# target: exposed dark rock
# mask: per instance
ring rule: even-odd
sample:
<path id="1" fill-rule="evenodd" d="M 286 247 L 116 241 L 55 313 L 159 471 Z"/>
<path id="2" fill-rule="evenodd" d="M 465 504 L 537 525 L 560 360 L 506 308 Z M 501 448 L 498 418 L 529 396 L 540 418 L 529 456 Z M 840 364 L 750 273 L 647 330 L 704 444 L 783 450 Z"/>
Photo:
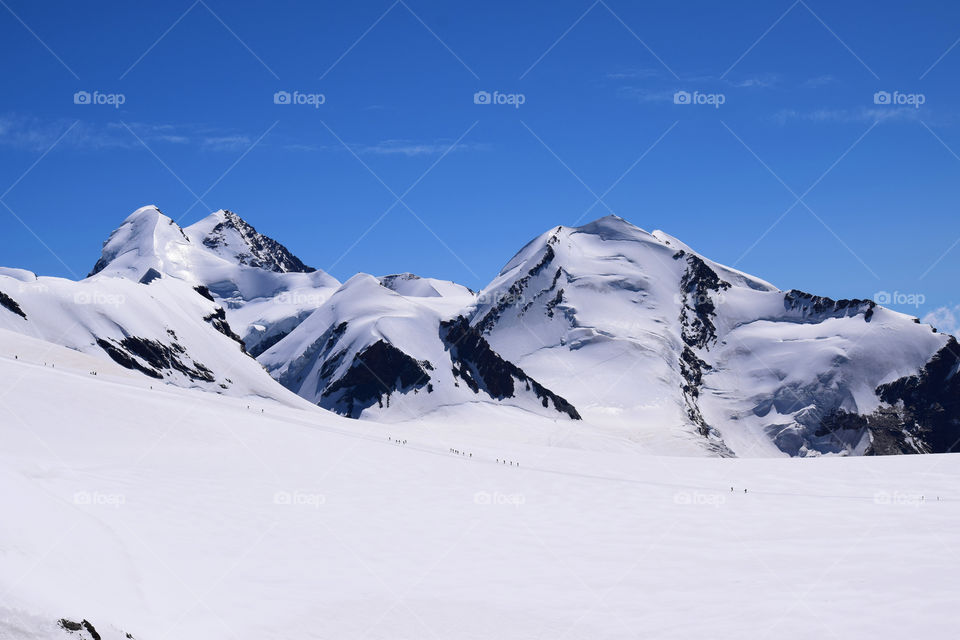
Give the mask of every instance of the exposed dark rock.
<path id="1" fill-rule="evenodd" d="M 58 622 L 58 625 L 63 629 L 72 634 L 82 630 L 86 630 L 92 640 L 101 640 L 101 637 L 95 628 L 89 621 L 85 619 L 80 622 L 76 622 L 62 617 Z M 128 634 L 128 637 L 133 637 Z"/>
<path id="2" fill-rule="evenodd" d="M 215 298 L 210 291 L 209 288 L 203 285 L 198 285 L 193 288 L 197 292 L 202 296 L 212 302 L 215 302 Z"/>
<path id="3" fill-rule="evenodd" d="M 829 413 L 821 419 L 816 436 L 869 432 L 870 444 L 865 451 L 865 455 L 885 455 L 959 452 L 960 447 L 960 377 L 956 374 L 960 368 L 960 346 L 952 336 L 946 345 L 936 353 L 918 374 L 902 378 L 877 388 L 876 393 L 884 404 L 876 410 L 864 415 L 838 410 Z"/>
<path id="4" fill-rule="evenodd" d="M 681 280 L 681 293 L 683 300 L 680 319 L 682 328 L 682 338 L 688 346 L 699 349 L 704 349 L 717 340 L 716 329 L 713 320 L 716 314 L 716 309 L 712 294 L 728 289 L 732 286 L 724 280 L 698 256 L 680 251 L 674 255 L 674 259 L 686 258 L 687 267 Z"/>
<path id="5" fill-rule="evenodd" d="M 249 248 L 249 253 L 241 253 L 238 257 L 241 264 L 280 273 L 292 272 L 309 273 L 317 270 L 306 265 L 281 244 L 271 238 L 258 233 L 254 228 L 233 212 L 225 211 L 223 221 L 217 224 L 203 241 L 203 245 L 213 249 L 217 248 L 225 242 L 225 231 L 232 228 L 240 233 Z"/>
<path id="6" fill-rule="evenodd" d="M 9 311 L 27 320 L 27 317 L 17 302 L 4 293 L 0 291 L 0 305 Z"/>
<path id="7" fill-rule="evenodd" d="M 101 636 L 95 629 L 91 623 L 85 619 L 82 622 L 84 627 L 90 634 L 93 640 L 101 640 Z"/>
<path id="8" fill-rule="evenodd" d="M 324 389 L 319 405 L 352 418 L 358 418 L 363 410 L 376 403 L 380 407 L 389 406 L 390 395 L 396 392 L 405 393 L 425 387 L 431 379 L 427 371 L 433 367 L 428 363 L 421 363 L 381 339 L 357 354 L 345 374 Z M 341 352 L 334 360 L 341 361 L 343 356 Z M 332 375 L 333 369 L 326 374 Z"/>
<path id="9" fill-rule="evenodd" d="M 476 393 L 482 391 L 491 397 L 499 400 L 516 397 L 515 383 L 523 384 L 526 390 L 533 392 L 545 408 L 549 408 L 552 403 L 554 409 L 576 420 L 582 419 L 571 403 L 532 379 L 520 368 L 504 359 L 492 350 L 479 329 L 471 326 L 466 318 L 461 316 L 455 319 L 440 323 L 440 336 L 450 354 L 454 376 L 461 379 Z"/>
<path id="10" fill-rule="evenodd" d="M 540 260 L 522 277 L 513 282 L 505 294 L 498 299 L 496 304 L 491 307 L 480 321 L 476 323 L 476 327 L 483 333 L 489 332 L 507 308 L 518 303 L 523 304 L 526 290 L 531 279 L 539 275 L 554 259 L 556 255 L 552 245 L 556 243 L 558 237 L 554 235 L 547 243 L 544 253 Z M 558 269 L 554 277 L 553 284 L 555 285 L 562 271 Z"/>
<path id="11" fill-rule="evenodd" d="M 203 318 L 203 320 L 209 323 L 219 332 L 235 341 L 241 346 L 241 350 L 246 353 L 246 348 L 243 339 L 233 331 L 227 321 L 225 312 L 222 307 L 218 307 L 214 312 Z"/>
<path id="12" fill-rule="evenodd" d="M 873 300 L 859 299 L 849 299 L 834 300 L 827 297 L 817 296 L 798 290 L 794 289 L 784 294 L 784 308 L 788 311 L 799 311 L 803 320 L 812 319 L 818 321 L 829 318 L 851 317 L 863 313 L 865 321 L 869 322 L 873 315 L 876 304 Z"/>
<path id="13" fill-rule="evenodd" d="M 139 371 L 153 378 L 162 379 L 165 371 L 179 371 L 194 381 L 213 382 L 214 378 L 212 371 L 199 362 L 192 361 L 192 367 L 184 362 L 185 350 L 182 346 L 175 342 L 168 346 L 157 341 L 135 337 L 127 337 L 120 341 L 98 338 L 97 343 L 114 361 L 126 368 Z"/>
<path id="14" fill-rule="evenodd" d="M 153 268 L 149 268 L 141 277 L 138 282 L 141 284 L 148 285 L 155 280 L 159 279 L 163 276 L 160 272 Z"/>
<path id="15" fill-rule="evenodd" d="M 952 335 L 945 346 L 938 351 L 917 375 L 906 377 L 879 387 L 877 392 L 881 400 L 898 408 L 901 418 L 901 430 L 906 432 L 907 436 L 922 440 L 931 453 L 960 452 L 960 378 L 957 374 L 960 369 L 960 346 Z"/>
<path id="16" fill-rule="evenodd" d="M 699 257 L 682 250 L 673 255 L 674 260 L 686 259 L 687 267 L 680 281 L 682 305 L 680 315 L 681 337 L 685 345 L 681 354 L 679 364 L 683 381 L 682 390 L 689 418 L 696 426 L 699 434 L 712 440 L 712 447 L 722 455 L 732 455 L 720 438 L 718 432 L 706 422 L 698 405 L 698 400 L 704 372 L 710 369 L 709 364 L 697 354 L 696 350 L 706 350 L 717 341 L 717 332 L 713 320 L 716 315 L 716 307 L 713 296 L 730 288 L 730 284 L 723 279 Z"/>
<path id="17" fill-rule="evenodd" d="M 80 631 L 83 627 L 81 622 L 75 622 L 65 618 L 63 618 L 58 621 L 59 626 L 69 631 Z"/>
<path id="18" fill-rule="evenodd" d="M 554 316 L 554 310 L 557 306 L 563 302 L 564 291 L 561 287 L 557 292 L 555 297 L 549 301 L 546 305 L 546 312 L 548 317 L 553 318 Z"/>

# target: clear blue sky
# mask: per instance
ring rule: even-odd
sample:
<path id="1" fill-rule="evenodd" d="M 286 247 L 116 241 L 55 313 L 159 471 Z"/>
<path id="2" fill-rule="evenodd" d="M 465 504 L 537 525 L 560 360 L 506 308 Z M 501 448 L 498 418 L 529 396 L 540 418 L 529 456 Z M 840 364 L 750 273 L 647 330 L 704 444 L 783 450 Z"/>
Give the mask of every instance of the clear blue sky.
<path id="1" fill-rule="evenodd" d="M 465 2 L 420 0 L 361 2 L 40 2 L 3 0 L 0 17 L 4 86 L 0 116 L 1 264 L 59 276 L 85 275 L 98 257 L 101 242 L 134 208 L 151 203 L 186 225 L 221 207 L 233 210 L 312 264 L 344 279 L 359 271 L 381 274 L 408 270 L 481 288 L 528 239 L 557 224 L 573 225 L 614 212 L 644 229 L 663 229 L 711 257 L 787 287 L 835 297 L 869 297 L 879 290 L 924 295 L 922 307 L 894 306 L 911 314 L 960 303 L 957 292 L 960 178 L 960 86 L 960 4 L 952 2 L 646 1 Z M 523 94 L 523 105 L 474 104 L 476 91 Z M 876 91 L 922 94 L 924 105 L 874 104 Z M 273 103 L 276 91 L 324 94 L 324 105 Z M 76 91 L 123 94 L 123 105 L 73 103 Z M 673 103 L 677 90 L 722 95 L 723 105 Z"/>

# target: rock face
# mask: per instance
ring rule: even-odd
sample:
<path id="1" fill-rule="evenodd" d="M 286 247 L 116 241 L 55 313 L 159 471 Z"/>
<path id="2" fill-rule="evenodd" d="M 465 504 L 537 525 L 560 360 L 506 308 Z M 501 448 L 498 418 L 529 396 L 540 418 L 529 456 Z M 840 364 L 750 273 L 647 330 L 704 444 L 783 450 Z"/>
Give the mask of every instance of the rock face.
<path id="1" fill-rule="evenodd" d="M 136 370 L 155 379 L 163 379 L 165 372 L 175 371 L 183 374 L 193 381 L 213 382 L 215 378 L 211 370 L 201 363 L 190 360 L 184 348 L 176 342 L 172 342 L 168 345 L 158 341 L 130 336 L 118 341 L 114 339 L 97 339 L 97 344 L 116 362 L 126 368 Z"/>
<path id="2" fill-rule="evenodd" d="M 478 329 L 471 326 L 466 318 L 461 316 L 456 319 L 440 323 L 440 337 L 450 355 L 454 375 L 465 382 L 474 393 L 484 393 L 497 400 L 516 397 L 518 385 L 523 385 L 524 390 L 533 393 L 541 402 L 544 408 L 552 408 L 575 420 L 581 420 L 580 415 L 570 403 L 533 380 L 518 367 L 507 361 L 493 351 Z"/>
<path id="3" fill-rule="evenodd" d="M 930 453 L 947 453 L 960 451 L 960 378 L 957 374 L 960 369 L 960 345 L 950 336 L 946 345 L 934 355 L 918 374 L 904 377 L 878 387 L 876 391 L 883 404 L 872 412 L 864 415 L 842 411 L 835 412 L 823 420 L 821 433 L 868 432 L 870 443 L 864 454 L 871 455 L 884 455 Z"/>
<path id="4" fill-rule="evenodd" d="M 223 210 L 217 212 L 191 229 L 191 235 L 196 238 L 200 238 L 203 245 L 219 255 L 232 258 L 239 264 L 280 273 L 311 273 L 317 270 L 306 265 L 285 247 L 273 239 L 258 233 L 255 228 L 231 211 Z"/>
<path id="5" fill-rule="evenodd" d="M 0 292 L 0 306 L 26 320 L 28 318 L 17 302 L 3 292 Z"/>
<path id="6" fill-rule="evenodd" d="M 358 418 L 363 410 L 377 404 L 380 409 L 388 408 L 392 393 L 415 393 L 426 387 L 427 392 L 432 391 L 429 372 L 434 369 L 428 361 L 419 362 L 381 339 L 357 354 L 342 376 L 333 380 L 322 392 L 321 405 L 352 418 Z"/>

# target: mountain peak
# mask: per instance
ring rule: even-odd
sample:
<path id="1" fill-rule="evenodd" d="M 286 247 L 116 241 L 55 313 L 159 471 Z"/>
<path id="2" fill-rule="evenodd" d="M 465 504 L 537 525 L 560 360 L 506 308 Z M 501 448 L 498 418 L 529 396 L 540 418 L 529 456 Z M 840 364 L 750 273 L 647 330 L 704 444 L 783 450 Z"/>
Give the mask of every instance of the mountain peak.
<path id="1" fill-rule="evenodd" d="M 279 273 L 295 272 L 300 273 L 311 273 L 317 270 L 306 265 L 280 243 L 257 232 L 255 228 L 234 212 L 222 208 L 187 228 L 186 232 L 193 241 L 204 246 L 223 258 L 235 261 L 242 265 L 255 267 Z"/>
<path id="2" fill-rule="evenodd" d="M 101 256 L 88 277 L 99 273 L 120 257 L 127 256 L 123 265 L 117 265 L 118 272 L 133 271 L 138 278 L 148 268 L 160 267 L 160 256 L 167 255 L 167 248 L 172 245 L 189 244 L 189 240 L 180 226 L 170 218 L 162 213 L 154 204 L 139 208 L 129 215 L 118 228 L 113 231 L 103 246 Z M 150 264 L 141 265 L 144 260 Z"/>
<path id="3" fill-rule="evenodd" d="M 573 233 L 584 233 L 596 235 L 605 240 L 625 240 L 642 238 L 648 239 L 650 234 L 626 220 L 614 214 L 610 214 L 573 229 Z"/>

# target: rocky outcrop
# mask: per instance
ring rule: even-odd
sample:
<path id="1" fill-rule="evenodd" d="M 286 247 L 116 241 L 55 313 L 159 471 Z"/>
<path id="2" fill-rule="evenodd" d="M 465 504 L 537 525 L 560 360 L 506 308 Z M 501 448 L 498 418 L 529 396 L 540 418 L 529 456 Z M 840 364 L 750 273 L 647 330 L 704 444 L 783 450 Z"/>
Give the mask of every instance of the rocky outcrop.
<path id="1" fill-rule="evenodd" d="M 454 376 L 462 381 L 476 393 L 484 393 L 497 400 L 516 397 L 518 393 L 517 385 L 523 385 L 523 390 L 534 394 L 545 409 L 550 407 L 576 420 L 582 419 L 571 403 L 546 388 L 531 378 L 517 366 L 505 360 L 492 350 L 479 329 L 471 326 L 466 318 L 460 317 L 440 324 L 440 337 L 450 355 Z"/>
<path id="2" fill-rule="evenodd" d="M 224 210 L 222 214 L 222 219 L 203 240 L 203 244 L 210 249 L 218 249 L 226 243 L 226 231 L 234 230 L 240 235 L 248 250 L 236 254 L 240 264 L 280 273 L 294 272 L 299 273 L 311 273 L 317 270 L 306 265 L 280 243 L 257 232 L 255 228 L 233 212 Z"/>
<path id="3" fill-rule="evenodd" d="M 0 306 L 17 315 L 26 320 L 27 316 L 23 311 L 18 303 L 3 292 L 0 292 Z"/>
<path id="4" fill-rule="evenodd" d="M 425 388 L 428 393 L 432 391 L 429 372 L 434 368 L 428 361 L 419 362 L 381 339 L 356 355 L 346 372 L 323 391 L 319 405 L 351 418 L 358 418 L 363 410 L 377 404 L 380 408 L 389 407 L 391 394 L 415 392 Z M 331 369 L 339 365 L 339 358 L 327 362 Z M 334 371 L 326 370 L 329 375 Z"/>
<path id="5" fill-rule="evenodd" d="M 130 336 L 119 340 L 98 338 L 96 342 L 116 363 L 128 369 L 135 370 L 155 379 L 163 379 L 165 374 L 176 372 L 183 374 L 193 381 L 202 382 L 214 382 L 213 372 L 201 363 L 191 360 L 182 346 L 176 342 L 166 345 L 158 341 Z"/>

